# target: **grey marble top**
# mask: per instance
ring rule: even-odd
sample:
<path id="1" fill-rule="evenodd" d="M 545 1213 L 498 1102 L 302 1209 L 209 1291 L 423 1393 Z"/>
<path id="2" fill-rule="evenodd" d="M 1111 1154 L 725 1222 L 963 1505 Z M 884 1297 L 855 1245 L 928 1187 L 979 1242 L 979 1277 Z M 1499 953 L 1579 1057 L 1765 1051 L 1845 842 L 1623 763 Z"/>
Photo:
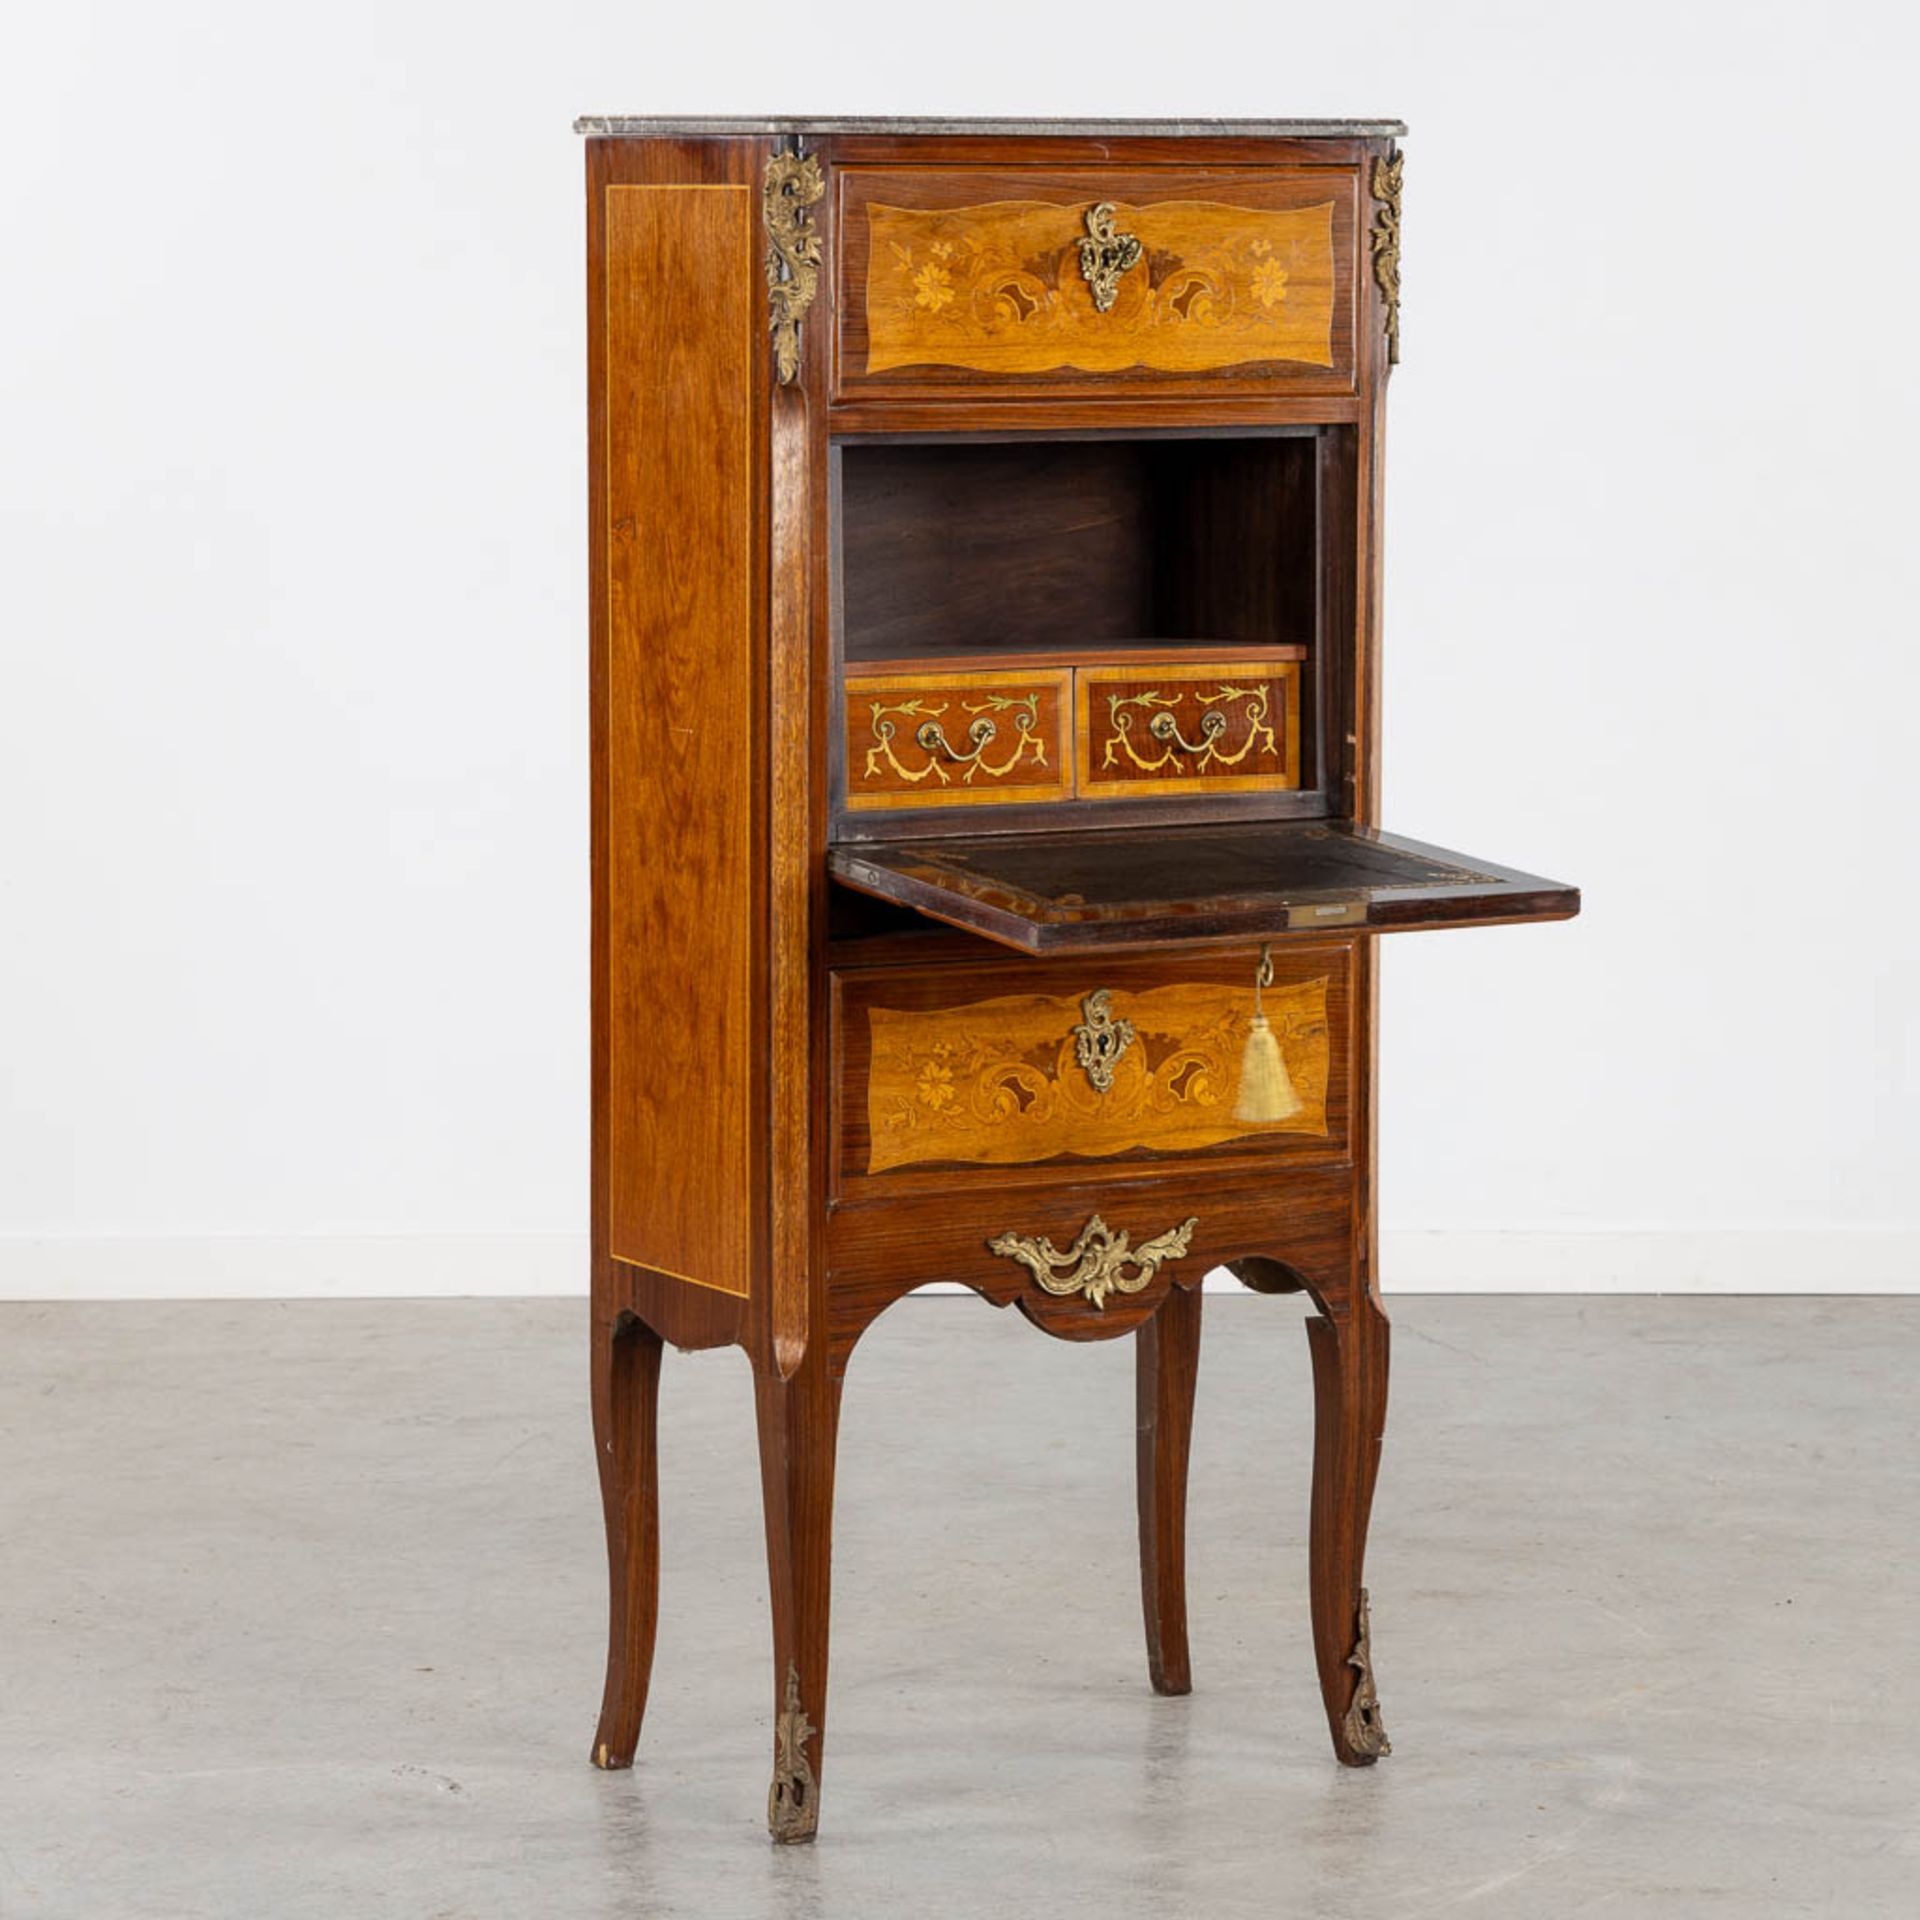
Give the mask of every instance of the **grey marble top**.
<path id="1" fill-rule="evenodd" d="M 1143 137 L 1309 138 L 1316 137 L 1400 137 L 1408 130 L 1396 119 L 1301 119 L 1241 120 L 1196 118 L 1163 120 L 1133 119 L 1050 120 L 1041 118 L 971 119 L 864 117 L 833 118 L 657 117 L 588 114 L 575 120 L 575 133 L 591 137 L 713 136 L 899 135 L 1020 136 L 1104 138 Z"/>

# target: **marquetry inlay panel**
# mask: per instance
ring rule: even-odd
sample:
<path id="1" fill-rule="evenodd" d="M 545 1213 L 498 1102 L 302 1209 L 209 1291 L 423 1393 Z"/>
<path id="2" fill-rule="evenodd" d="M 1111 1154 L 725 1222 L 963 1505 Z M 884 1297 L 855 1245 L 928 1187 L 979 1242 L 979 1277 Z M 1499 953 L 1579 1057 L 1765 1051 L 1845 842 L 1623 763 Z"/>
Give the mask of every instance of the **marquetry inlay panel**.
<path id="1" fill-rule="evenodd" d="M 1258 362 L 1291 362 L 1320 368 L 1334 365 L 1335 270 L 1334 201 L 1272 209 L 1183 197 L 1139 204 L 1107 200 L 1119 228 L 1139 241 L 1138 263 L 1117 275 L 1104 311 L 1080 261 L 1090 203 L 1010 200 L 970 206 L 910 207 L 871 202 L 866 286 L 867 374 L 920 364 L 1005 375 L 1052 371 L 1201 373 Z"/>
<path id="2" fill-rule="evenodd" d="M 1138 1149 L 1172 1152 L 1204 1148 L 1256 1133 L 1326 1135 L 1330 1053 L 1327 975 L 1268 990 L 1264 1006 L 1302 1105 L 1283 1123 L 1253 1126 L 1234 1120 L 1233 1111 L 1252 1010 L 1251 986 L 1194 982 L 1112 994 L 1112 1013 L 1131 1024 L 1136 1040 L 1114 1063 L 1108 1090 L 1097 1090 L 1078 1059 L 1075 1027 L 1084 1017 L 1080 996 L 1008 995 L 948 1008 L 909 1010 L 876 1005 L 866 1011 L 872 1045 L 865 1090 L 869 1174 L 925 1161 L 1002 1166 L 1069 1156 L 1103 1157 Z"/>
<path id="3" fill-rule="evenodd" d="M 1076 678 L 1077 789 L 1082 798 L 1118 797 L 1148 791 L 1224 791 L 1297 787 L 1299 772 L 1299 667 L 1291 662 L 1267 665 L 1156 673 L 1130 667 L 1085 669 Z"/>
<path id="4" fill-rule="evenodd" d="M 1024 675 L 981 673 L 850 676 L 846 682 L 844 712 L 846 800 L 851 809 L 1033 802 L 1067 797 L 1072 765 L 1065 747 L 1071 681 L 1068 671 L 1043 668 Z"/>

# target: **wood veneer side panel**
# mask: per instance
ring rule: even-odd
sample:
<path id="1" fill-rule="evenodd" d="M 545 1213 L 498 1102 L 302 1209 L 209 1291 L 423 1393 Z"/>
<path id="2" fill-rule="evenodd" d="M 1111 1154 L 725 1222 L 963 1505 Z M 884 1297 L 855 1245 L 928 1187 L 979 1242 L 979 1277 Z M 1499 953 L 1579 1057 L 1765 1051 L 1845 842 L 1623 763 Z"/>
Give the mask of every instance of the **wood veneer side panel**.
<path id="1" fill-rule="evenodd" d="M 609 182 L 604 190 L 605 598 L 605 1028 L 609 1255 L 615 1260 L 736 1297 L 750 1294 L 755 1257 L 758 1010 L 756 936 L 761 916 L 756 778 L 725 745 L 758 734 L 755 357 L 762 350 L 755 287 L 757 204 L 744 180 Z"/>
<path id="2" fill-rule="evenodd" d="M 611 643 L 607 615 L 605 528 L 606 522 L 607 434 L 605 372 L 607 306 L 604 209 L 609 150 L 606 142 L 589 141 L 585 147 L 588 447 L 589 685 L 590 1051 L 590 1272 L 595 1316 L 610 1321 L 617 1309 L 615 1276 L 609 1261 L 610 1174 L 609 1165 L 610 1003 L 608 953 L 608 836 L 607 805 L 609 700 L 606 667 Z"/>

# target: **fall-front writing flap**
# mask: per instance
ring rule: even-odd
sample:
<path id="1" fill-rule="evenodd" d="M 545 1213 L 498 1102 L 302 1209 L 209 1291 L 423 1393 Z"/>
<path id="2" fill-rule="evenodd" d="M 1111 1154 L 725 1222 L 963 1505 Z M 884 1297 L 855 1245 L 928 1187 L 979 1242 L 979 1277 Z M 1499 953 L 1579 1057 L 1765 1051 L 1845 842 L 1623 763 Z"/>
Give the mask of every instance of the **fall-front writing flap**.
<path id="1" fill-rule="evenodd" d="M 829 872 L 841 883 L 1029 953 L 1065 953 L 1289 936 L 1342 927 L 1382 930 L 1569 917 L 1580 910 L 1578 889 L 1349 823 L 1319 822 L 1115 829 L 838 845 L 829 851 Z"/>

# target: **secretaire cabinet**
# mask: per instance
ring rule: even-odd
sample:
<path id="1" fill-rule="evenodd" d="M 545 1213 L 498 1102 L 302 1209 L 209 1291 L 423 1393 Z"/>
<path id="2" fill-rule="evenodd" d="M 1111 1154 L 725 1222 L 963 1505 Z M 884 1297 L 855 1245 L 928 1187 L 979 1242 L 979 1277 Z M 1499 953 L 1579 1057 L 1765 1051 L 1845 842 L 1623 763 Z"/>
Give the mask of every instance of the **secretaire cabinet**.
<path id="1" fill-rule="evenodd" d="M 1183 1510 L 1204 1274 L 1224 1267 L 1257 1292 L 1305 1291 L 1317 1412 L 1310 1537 L 1311 1636 L 1336 1757 L 1359 1766 L 1386 1752 L 1361 1569 L 1387 1393 L 1387 1332 L 1374 1277 L 1375 941 L 1384 931 L 1568 917 L 1572 889 L 1382 831 L 1379 822 L 1381 415 L 1400 336 L 1401 163 L 1395 123 L 652 122 L 587 120 L 593 919 L 592 1395 L 612 1571 L 610 1651 L 595 1760 L 625 1767 L 640 1735 L 654 1636 L 657 1550 L 656 1405 L 662 1347 L 744 1346 L 754 1373 L 772 1585 L 773 1837 L 813 1835 L 822 1779 L 834 1450 L 843 1371 L 862 1330 L 895 1298 L 930 1281 L 959 1282 L 1067 1341 L 1132 1335 L 1137 1353 L 1140 1554 L 1149 1676 L 1163 1693 L 1188 1690 Z"/>

